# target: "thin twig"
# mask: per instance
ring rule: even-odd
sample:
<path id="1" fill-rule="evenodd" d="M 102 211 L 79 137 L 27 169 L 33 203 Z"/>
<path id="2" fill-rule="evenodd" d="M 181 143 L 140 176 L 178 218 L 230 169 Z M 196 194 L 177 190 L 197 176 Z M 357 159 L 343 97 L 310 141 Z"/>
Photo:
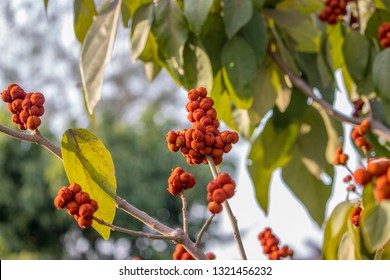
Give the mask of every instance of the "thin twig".
<path id="1" fill-rule="evenodd" d="M 318 104 L 330 115 L 339 121 L 348 123 L 355 126 L 360 125 L 363 119 L 355 117 L 346 115 L 338 111 L 330 104 L 324 99 L 316 95 L 311 87 L 302 79 L 294 74 L 293 72 L 282 60 L 274 51 L 269 48 L 267 50 L 268 54 L 273 60 L 283 71 L 289 78 L 294 86 L 298 88 L 304 94 Z M 371 128 L 373 132 L 384 139 L 385 141 L 390 142 L 390 128 L 387 127 L 379 121 L 375 119 L 370 120 Z"/>
<path id="2" fill-rule="evenodd" d="M 136 231 L 127 229 L 108 223 L 103 220 L 96 217 L 93 217 L 94 220 L 100 224 L 108 227 L 113 231 L 120 232 L 126 234 L 131 235 L 148 238 L 154 240 L 170 240 L 174 241 L 176 237 L 171 236 L 167 236 L 158 234 L 151 234 L 140 231 Z"/>
<path id="3" fill-rule="evenodd" d="M 184 191 L 181 192 L 182 207 L 182 211 L 183 229 L 184 233 L 188 233 L 188 228 L 187 211 L 187 202 Z"/>
<path id="4" fill-rule="evenodd" d="M 227 200 L 223 201 L 223 205 L 226 210 L 231 225 L 233 230 L 233 235 L 236 242 L 237 247 L 241 257 L 241 259 L 245 260 L 247 259 L 245 251 L 240 234 L 240 232 L 238 226 L 236 217 L 235 217 Z M 209 154 L 206 157 L 210 168 L 214 178 L 215 180 L 218 176 L 218 173 L 216 169 L 216 167 L 212 158 Z"/>
<path id="5" fill-rule="evenodd" d="M 205 232 L 211 223 L 213 219 L 215 216 L 215 214 L 212 214 L 206 221 L 205 223 L 199 232 L 196 240 L 195 246 L 200 247 L 200 244 L 203 236 Z"/>

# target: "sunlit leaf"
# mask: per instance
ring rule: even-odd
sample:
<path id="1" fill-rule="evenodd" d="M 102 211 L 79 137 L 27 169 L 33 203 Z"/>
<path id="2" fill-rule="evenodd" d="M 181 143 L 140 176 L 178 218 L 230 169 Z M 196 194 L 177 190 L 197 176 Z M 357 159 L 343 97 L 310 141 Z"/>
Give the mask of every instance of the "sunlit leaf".
<path id="1" fill-rule="evenodd" d="M 189 20 L 190 24 L 190 26 L 193 32 L 198 35 L 200 32 L 209 12 L 212 4 L 213 4 L 213 0 L 200 0 L 196 1 L 190 0 L 184 0 L 184 10 L 188 20 Z"/>
<path id="2" fill-rule="evenodd" d="M 120 11 L 121 0 L 111 2 L 105 9 L 101 11 L 92 24 L 82 45 L 80 59 L 80 68 L 81 76 L 85 97 L 86 106 L 89 114 L 93 114 L 94 109 L 101 97 L 101 91 L 104 75 L 105 65 L 111 60 L 111 56 L 114 44 Z"/>
<path id="3" fill-rule="evenodd" d="M 370 252 L 374 252 L 389 241 L 390 237 L 390 201 L 385 200 L 366 210 L 362 216 L 359 226 L 361 227 L 362 234 L 367 248 Z"/>
<path id="4" fill-rule="evenodd" d="M 137 9 L 146 4 L 150 4 L 153 3 L 153 0 L 122 0 L 121 11 L 122 24 L 126 29 L 129 25 L 130 20 L 134 15 L 137 10 Z"/>
<path id="5" fill-rule="evenodd" d="M 252 17 L 252 4 L 251 0 L 223 0 L 223 20 L 225 24 L 225 28 L 227 36 L 231 39 Z"/>
<path id="6" fill-rule="evenodd" d="M 325 225 L 323 241 L 322 254 L 325 260 L 338 260 L 338 251 L 340 244 L 340 242 L 344 234 L 348 229 L 348 224 L 347 220 L 350 219 L 350 214 L 355 204 L 349 201 L 344 201 L 336 206 L 333 210 L 330 216 Z"/>
<path id="7" fill-rule="evenodd" d="M 386 49 L 382 51 L 376 56 L 376 57 L 374 61 L 373 68 L 373 78 L 375 86 L 379 91 L 384 99 L 390 100 L 390 81 L 389 77 L 390 69 L 390 49 Z"/>
<path id="8" fill-rule="evenodd" d="M 251 105 L 253 98 L 254 83 L 257 77 L 257 65 L 256 56 L 252 48 L 245 40 L 237 36 L 226 43 L 222 51 L 223 76 L 225 84 L 234 101 L 236 106 L 241 109 L 248 109 Z"/>
<path id="9" fill-rule="evenodd" d="M 74 30 L 76 37 L 80 43 L 83 43 L 89 29 L 93 22 L 94 18 L 97 14 L 96 8 L 93 0 L 75 0 L 74 3 Z"/>
<path id="10" fill-rule="evenodd" d="M 195 36 L 191 36 L 186 45 L 184 51 L 184 74 L 181 79 L 182 84 L 188 89 L 195 88 L 200 86 L 205 87 L 209 92 L 212 89 L 213 77 L 212 69 L 209 57 L 208 56 L 199 39 L 198 40 Z"/>
<path id="11" fill-rule="evenodd" d="M 134 16 L 131 27 L 131 60 L 136 61 L 143 51 L 147 42 L 150 30 L 152 25 L 153 19 L 153 4 L 149 4 L 140 7 L 135 13 Z"/>
<path id="12" fill-rule="evenodd" d="M 144 62 L 144 65 L 146 76 L 147 77 L 149 81 L 153 81 L 160 72 L 162 68 L 160 65 L 152 61 L 148 61 L 150 62 Z"/>
<path id="13" fill-rule="evenodd" d="M 90 194 L 91 198 L 97 201 L 99 208 L 93 215 L 109 223 L 112 223 L 116 210 L 116 204 L 115 200 L 116 192 L 116 185 L 115 168 L 110 154 L 98 137 L 87 130 L 83 129 L 69 129 L 63 134 L 62 139 L 61 148 L 64 166 L 68 179 L 70 183 L 77 183 L 81 185 L 82 190 Z M 91 225 L 104 239 L 108 239 L 110 235 L 110 229 L 95 222 Z"/>

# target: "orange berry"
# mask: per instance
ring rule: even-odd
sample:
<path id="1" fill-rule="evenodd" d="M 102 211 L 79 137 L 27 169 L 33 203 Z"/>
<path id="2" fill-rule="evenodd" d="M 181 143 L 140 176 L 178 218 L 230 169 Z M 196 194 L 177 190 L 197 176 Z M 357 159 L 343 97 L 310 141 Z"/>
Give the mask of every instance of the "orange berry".
<path id="1" fill-rule="evenodd" d="M 207 255 L 205 256 L 207 256 L 209 260 L 215 260 L 216 258 L 215 254 L 210 252 L 205 254 Z"/>
<path id="2" fill-rule="evenodd" d="M 77 220 L 79 226 L 84 229 L 91 227 L 92 223 L 92 219 L 87 219 L 83 217 L 79 217 Z"/>
<path id="3" fill-rule="evenodd" d="M 390 165 L 390 161 L 386 159 L 374 159 L 369 161 L 367 165 L 367 171 L 373 176 L 378 177 L 386 173 L 387 170 Z"/>
<path id="4" fill-rule="evenodd" d="M 339 157 L 340 164 L 342 165 L 346 165 L 347 162 L 349 158 L 347 154 L 341 154 Z"/>
<path id="5" fill-rule="evenodd" d="M 56 198 L 55 196 L 54 204 L 57 209 L 61 209 L 65 208 L 66 204 L 58 195 Z"/>
<path id="6" fill-rule="evenodd" d="M 41 123 L 41 119 L 39 117 L 35 116 L 29 116 L 27 120 L 27 123 L 26 124 L 28 129 L 32 131 L 37 129 L 40 125 Z"/>
<path id="7" fill-rule="evenodd" d="M 80 205 L 87 203 L 90 203 L 91 200 L 89 194 L 85 192 L 81 191 L 80 192 L 76 194 L 74 198 L 77 204 Z"/>
<path id="8" fill-rule="evenodd" d="M 219 188 L 219 189 L 214 190 L 212 194 L 213 200 L 215 202 L 219 204 L 222 204 L 226 199 L 227 198 L 225 192 L 224 193 L 223 189 Z"/>
<path id="9" fill-rule="evenodd" d="M 231 184 L 224 184 L 222 187 L 223 191 L 224 191 L 227 198 L 228 199 L 234 196 L 235 190 L 235 185 Z"/>
<path id="10" fill-rule="evenodd" d="M 81 191 L 82 189 L 80 185 L 76 183 L 73 183 L 67 188 L 72 191 L 73 195 L 75 195 Z"/>
<path id="11" fill-rule="evenodd" d="M 367 170 L 363 168 L 360 168 L 356 170 L 353 175 L 355 181 L 359 184 L 363 186 L 367 185 L 371 180 L 371 175 Z"/>
<path id="12" fill-rule="evenodd" d="M 74 215 L 79 213 L 79 205 L 73 200 L 71 200 L 68 204 L 67 202 L 66 208 L 67 212 L 71 215 Z"/>
<path id="13" fill-rule="evenodd" d="M 84 203 L 86 204 L 82 204 L 79 208 L 78 215 L 86 219 L 92 219 L 94 211 L 94 210 L 93 206 L 88 203 Z"/>
<path id="14" fill-rule="evenodd" d="M 42 106 L 45 102 L 45 98 L 43 94 L 39 92 L 36 92 L 32 93 L 32 94 L 30 98 L 31 103 L 36 106 Z"/>
<path id="15" fill-rule="evenodd" d="M 208 208 L 211 213 L 216 214 L 220 213 L 223 209 L 222 205 L 217 203 L 213 201 L 208 203 Z"/>

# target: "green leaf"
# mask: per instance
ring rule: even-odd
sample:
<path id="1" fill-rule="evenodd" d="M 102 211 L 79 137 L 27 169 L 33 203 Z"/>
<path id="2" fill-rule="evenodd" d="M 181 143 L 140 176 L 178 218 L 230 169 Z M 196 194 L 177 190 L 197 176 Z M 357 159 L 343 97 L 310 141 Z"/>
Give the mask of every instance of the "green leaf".
<path id="1" fill-rule="evenodd" d="M 261 63 L 265 55 L 267 44 L 267 32 L 266 27 L 264 21 L 259 13 L 253 10 L 253 15 L 250 21 L 239 31 L 239 35 L 247 41 L 252 47 L 257 57 L 257 61 L 260 66 Z"/>
<path id="2" fill-rule="evenodd" d="M 184 0 L 184 10 L 188 20 L 189 20 L 190 26 L 192 31 L 197 35 L 200 33 L 203 25 L 204 24 L 211 7 L 213 3 L 213 0 L 200 0 L 196 1 L 188 0 Z"/>
<path id="3" fill-rule="evenodd" d="M 292 151 L 298 135 L 299 127 L 297 123 L 293 122 L 285 128 L 277 131 L 271 118 L 266 124 L 261 134 L 255 140 L 250 150 L 249 159 L 251 163 L 248 167 L 251 177 L 255 187 L 256 197 L 261 207 L 265 213 L 268 213 L 269 195 L 269 186 L 271 179 L 274 170 L 287 164 L 292 159 Z"/>
<path id="4" fill-rule="evenodd" d="M 141 54 L 145 48 L 151 28 L 153 20 L 153 4 L 149 4 L 140 7 L 135 13 L 134 16 L 131 27 L 131 58 L 134 63 Z"/>
<path id="5" fill-rule="evenodd" d="M 271 18 L 275 21 L 276 25 L 280 27 L 286 34 L 292 38 L 295 44 L 295 50 L 299 52 L 319 52 L 320 34 L 315 25 L 315 23 L 310 16 L 304 16 L 295 9 L 283 10 L 269 10 L 264 11 L 265 15 Z"/>
<path id="6" fill-rule="evenodd" d="M 245 40 L 237 36 L 226 43 L 222 51 L 223 77 L 226 86 L 233 99 L 236 106 L 241 109 L 247 109 L 251 106 L 253 99 L 254 84 L 257 77 L 257 60 L 253 49 Z"/>
<path id="7" fill-rule="evenodd" d="M 340 244 L 340 242 L 344 234 L 348 229 L 348 219 L 350 219 L 350 214 L 355 205 L 349 201 L 344 201 L 336 206 L 333 210 L 329 218 L 325 224 L 324 233 L 323 244 L 322 251 L 323 259 L 328 260 L 338 260 L 338 251 Z"/>
<path id="8" fill-rule="evenodd" d="M 390 243 L 388 243 L 383 250 L 382 253 L 381 259 L 384 260 L 390 260 Z"/>
<path id="9" fill-rule="evenodd" d="M 148 62 L 144 62 L 145 74 L 149 81 L 153 81 L 160 72 L 162 68 L 160 65 L 152 61 Z"/>
<path id="10" fill-rule="evenodd" d="M 259 10 L 263 7 L 265 0 L 252 0 L 253 7 L 257 10 Z"/>
<path id="11" fill-rule="evenodd" d="M 357 31 L 351 31 L 346 37 L 343 46 L 343 53 L 346 65 L 351 76 L 355 82 L 361 81 L 366 76 L 370 58 L 370 44 L 366 37 L 362 35 Z"/>
<path id="12" fill-rule="evenodd" d="M 97 201 L 99 207 L 94 215 L 99 218 L 111 224 L 115 216 L 116 206 L 115 198 L 116 196 L 116 185 L 115 168 L 110 154 L 98 137 L 87 130 L 83 129 L 69 129 L 63 134 L 62 139 L 61 148 L 64 166 L 68 179 L 70 183 L 77 183 L 81 185 L 83 191 L 87 192 L 93 199 Z M 92 226 L 106 241 L 110 235 L 110 229 L 106 226 L 93 222 Z"/>
<path id="13" fill-rule="evenodd" d="M 390 201 L 385 200 L 366 210 L 365 211 L 361 218 L 360 224 L 359 225 L 361 228 L 363 238 L 369 252 L 374 252 L 384 245 L 389 241 L 390 237 Z"/>
<path id="14" fill-rule="evenodd" d="M 146 4 L 152 4 L 154 0 L 122 0 L 121 10 L 122 18 L 122 24 L 126 29 L 129 25 L 129 21 L 134 15 L 137 10 L 142 6 Z"/>
<path id="15" fill-rule="evenodd" d="M 345 39 L 344 38 L 344 31 L 342 27 L 342 25 L 332 25 L 334 26 L 327 25 L 326 28 L 327 41 L 329 46 L 329 50 L 333 68 L 333 72 L 341 68 L 345 65 L 344 59 L 343 52 L 341 51 L 343 47 Z"/>
<path id="16" fill-rule="evenodd" d="M 305 207 L 307 209 L 308 213 L 319 226 L 321 226 L 325 218 L 326 205 L 332 191 L 331 185 L 327 185 L 320 180 L 309 171 L 300 152 L 296 148 L 291 156 L 291 160 L 282 169 L 282 175 L 285 182 L 288 187 Z"/>
<path id="17" fill-rule="evenodd" d="M 374 194 L 374 187 L 371 183 L 363 187 L 362 199 L 363 207 L 363 208 L 367 210 L 368 209 L 375 206 L 376 204 L 376 200 Z"/>
<path id="18" fill-rule="evenodd" d="M 373 79 L 375 86 L 381 94 L 382 98 L 386 99 L 390 101 L 390 81 L 389 77 L 390 69 L 390 49 L 385 49 L 380 52 L 376 57 L 373 64 Z"/>
<path id="19" fill-rule="evenodd" d="M 222 50 L 224 46 L 228 39 L 225 33 L 222 17 L 218 14 L 213 13 L 208 16 L 205 23 L 204 23 L 200 37 L 205 48 L 208 54 L 212 65 L 213 71 L 214 77 L 222 66 L 221 57 Z"/>
<path id="20" fill-rule="evenodd" d="M 260 118 L 263 118 L 265 114 L 271 110 L 275 106 L 275 102 L 277 95 L 277 93 L 273 84 L 273 76 L 278 75 L 271 60 L 267 57 L 261 66 L 258 72 L 254 90 L 254 100 L 252 105 L 252 109 L 257 113 Z"/>
<path id="21" fill-rule="evenodd" d="M 367 24 L 365 31 L 365 35 L 375 40 L 377 40 L 378 30 L 379 26 L 384 22 L 389 22 L 390 20 L 390 11 L 382 9 L 376 9 L 368 21 Z"/>
<path id="22" fill-rule="evenodd" d="M 212 89 L 213 77 L 212 69 L 209 57 L 208 56 L 199 39 L 194 36 L 190 36 L 190 38 L 187 43 L 184 50 L 184 74 L 181 79 L 182 84 L 188 89 L 196 88 L 200 86 L 205 87 L 209 92 Z"/>
<path id="23" fill-rule="evenodd" d="M 354 241 L 349 234 L 344 234 L 340 242 L 340 245 L 338 249 L 338 259 L 343 260 L 354 260 L 355 258 L 355 246 Z"/>
<path id="24" fill-rule="evenodd" d="M 225 26 L 226 33 L 229 39 L 233 38 L 236 33 L 251 19 L 252 15 L 252 11 L 253 9 L 251 0 L 223 0 L 223 19 Z"/>
<path id="25" fill-rule="evenodd" d="M 184 62 L 183 53 L 185 44 L 188 38 L 189 31 L 186 19 L 176 1 L 177 0 L 167 0 L 161 1 L 155 6 L 155 19 L 152 30 L 155 35 L 162 57 L 166 60 L 169 65 L 175 72 L 177 77 L 184 74 L 183 66 Z"/>
<path id="26" fill-rule="evenodd" d="M 81 44 L 82 44 L 86 36 L 89 29 L 93 22 L 94 18 L 97 14 L 96 8 L 93 0 L 75 0 L 74 3 L 74 30 L 76 37 Z"/>
<path id="27" fill-rule="evenodd" d="M 104 10 L 100 11 L 92 24 L 82 45 L 80 59 L 80 68 L 82 84 L 85 94 L 85 101 L 88 112 L 92 115 L 94 109 L 101 97 L 101 90 L 103 82 L 105 65 L 111 60 L 111 56 L 114 44 L 120 11 L 120 6 L 121 0 L 110 3 Z"/>

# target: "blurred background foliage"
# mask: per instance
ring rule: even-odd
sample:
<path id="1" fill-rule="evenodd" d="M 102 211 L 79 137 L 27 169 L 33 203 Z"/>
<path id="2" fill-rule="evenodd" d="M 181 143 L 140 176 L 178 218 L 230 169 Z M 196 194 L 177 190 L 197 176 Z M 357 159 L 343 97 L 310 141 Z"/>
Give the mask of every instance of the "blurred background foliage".
<path id="1" fill-rule="evenodd" d="M 12 82 L 17 82 L 27 91 L 41 91 L 47 96 L 46 111 L 42 127 L 43 134 L 57 144 L 65 128 L 86 127 L 100 138 L 111 153 L 115 164 L 119 195 L 161 221 L 173 227 L 181 226 L 181 198 L 171 196 L 166 190 L 170 169 L 185 164 L 185 159 L 179 154 L 172 154 L 166 147 L 165 137 L 166 131 L 184 126 L 174 116 L 180 113 L 178 106 L 184 110 L 185 101 L 170 93 L 178 89 L 163 73 L 153 83 L 149 83 L 140 64 L 122 63 L 130 59 L 126 43 L 121 45 L 121 38 L 127 40 L 122 33 L 118 33 L 115 55 L 107 71 L 105 87 L 109 93 L 102 97 L 107 100 L 100 107 L 92 123 L 85 114 L 80 93 L 80 77 L 78 68 L 77 43 L 73 33 L 69 34 L 62 27 L 72 21 L 72 1 L 52 1 L 49 8 L 58 12 L 45 15 L 42 1 L 21 1 L 1 1 L 0 6 L 0 49 L 2 54 L 0 58 L 0 84 L 2 89 Z M 109 241 L 104 241 L 93 229 L 82 231 L 66 212 L 56 210 L 52 202 L 60 186 L 68 184 L 62 163 L 43 148 L 29 143 L 24 143 L 1 134 L 0 142 L 0 259 L 126 259 L 136 256 L 149 259 L 171 259 L 173 244 L 163 241 L 153 241 L 113 232 Z M 190 232 L 193 238 L 209 215 L 206 206 L 206 184 L 212 177 L 206 165 L 184 168 L 197 176 L 197 187 L 188 192 Z M 114 224 L 130 229 L 149 231 L 139 222 L 118 210 Z M 1 104 L 0 123 L 13 128 L 6 108 Z M 215 229 L 219 224 L 214 222 L 202 241 L 206 242 L 216 237 Z M 221 168 L 233 168 L 228 163 Z M 148 92 L 148 99 L 144 99 L 145 92 Z M 224 240 L 224 236 L 218 236 L 219 240 Z"/>

